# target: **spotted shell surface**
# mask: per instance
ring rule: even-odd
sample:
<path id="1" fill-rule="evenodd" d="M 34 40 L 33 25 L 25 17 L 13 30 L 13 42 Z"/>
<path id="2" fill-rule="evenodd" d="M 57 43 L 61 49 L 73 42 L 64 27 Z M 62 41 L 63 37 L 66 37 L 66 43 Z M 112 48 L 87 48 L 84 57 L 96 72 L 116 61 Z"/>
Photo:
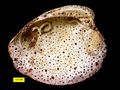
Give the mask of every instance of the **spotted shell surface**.
<path id="1" fill-rule="evenodd" d="M 107 51 L 105 41 L 103 36 L 98 30 L 95 25 L 94 21 L 95 15 L 93 11 L 89 8 L 84 6 L 72 5 L 67 5 L 69 6 L 65 6 L 53 9 L 42 14 L 24 26 L 14 37 L 9 43 L 8 48 L 9 53 L 11 58 L 12 58 L 14 67 L 21 73 L 30 77 L 34 80 L 47 84 L 56 85 L 69 85 L 84 81 L 85 80 L 90 77 L 98 71 L 102 66 L 103 59 L 105 58 L 106 52 Z"/>

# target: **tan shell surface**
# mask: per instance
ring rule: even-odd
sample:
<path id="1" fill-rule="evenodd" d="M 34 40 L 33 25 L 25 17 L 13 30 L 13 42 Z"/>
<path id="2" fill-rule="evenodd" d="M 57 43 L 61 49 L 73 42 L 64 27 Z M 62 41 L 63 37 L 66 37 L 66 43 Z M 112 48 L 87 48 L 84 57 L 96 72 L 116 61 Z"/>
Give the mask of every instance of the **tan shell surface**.
<path id="1" fill-rule="evenodd" d="M 103 60 L 106 54 L 106 46 L 104 40 L 104 38 L 100 32 L 99 32 L 94 23 L 94 16 L 95 16 L 92 10 L 86 7 L 82 6 L 72 5 L 67 5 L 69 6 L 65 6 L 51 10 L 39 16 L 30 22 L 21 29 L 18 33 L 10 42 L 8 46 L 8 50 L 11 58 L 12 58 L 14 66 L 19 72 L 32 78 L 33 79 L 43 83 L 54 85 L 63 85 L 74 84 L 83 81 L 88 78 L 90 77 L 101 68 Z"/>

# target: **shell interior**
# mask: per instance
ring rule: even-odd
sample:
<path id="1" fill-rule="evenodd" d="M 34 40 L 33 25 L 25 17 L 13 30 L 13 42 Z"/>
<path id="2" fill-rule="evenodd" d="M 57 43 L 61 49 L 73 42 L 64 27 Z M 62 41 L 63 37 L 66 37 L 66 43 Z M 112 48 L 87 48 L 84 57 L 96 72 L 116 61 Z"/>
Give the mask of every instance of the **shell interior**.
<path id="1" fill-rule="evenodd" d="M 10 42 L 8 46 L 8 50 L 11 58 L 12 58 L 14 66 L 19 72 L 32 78 L 33 79 L 43 83 L 54 85 L 63 85 L 74 84 L 83 81 L 88 78 L 90 77 L 101 68 L 103 60 L 105 56 L 106 52 L 106 46 L 104 40 L 104 38 L 100 32 L 99 32 L 94 23 L 94 12 L 90 9 L 86 7 L 82 6 L 72 5 L 67 5 L 69 6 L 65 6 L 48 11 L 41 15 L 36 18 L 23 27 L 18 33 Z"/>

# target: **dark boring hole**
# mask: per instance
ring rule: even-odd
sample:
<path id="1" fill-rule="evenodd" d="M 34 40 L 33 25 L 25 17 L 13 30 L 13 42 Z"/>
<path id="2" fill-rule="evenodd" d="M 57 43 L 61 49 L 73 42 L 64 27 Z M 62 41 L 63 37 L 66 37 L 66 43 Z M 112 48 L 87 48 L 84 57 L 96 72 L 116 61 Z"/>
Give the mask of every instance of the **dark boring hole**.
<path id="1" fill-rule="evenodd" d="M 93 66 L 93 64 L 91 64 L 91 69 Z"/>
<path id="2" fill-rule="evenodd" d="M 79 76 L 82 77 L 82 74 Z"/>
<path id="3" fill-rule="evenodd" d="M 91 39 L 90 37 L 89 39 Z"/>
<path id="4" fill-rule="evenodd" d="M 42 49 L 39 50 L 42 51 Z"/>
<path id="5" fill-rule="evenodd" d="M 47 72 L 47 69 L 45 69 L 45 72 Z"/>
<path id="6" fill-rule="evenodd" d="M 64 12 L 61 13 L 62 15 L 66 13 Z"/>
<path id="7" fill-rule="evenodd" d="M 95 59 L 95 57 L 92 58 Z"/>
<path id="8" fill-rule="evenodd" d="M 93 70 L 91 67 L 91 72 Z"/>
<path id="9" fill-rule="evenodd" d="M 83 32 L 86 32 L 86 30 L 83 30 Z"/>
<path id="10" fill-rule="evenodd" d="M 35 77 L 37 76 L 35 75 L 34 75 Z"/>
<path id="11" fill-rule="evenodd" d="M 24 55 L 27 56 L 29 55 Z"/>
<path id="12" fill-rule="evenodd" d="M 36 67 L 33 68 L 36 69 Z"/>
<path id="13" fill-rule="evenodd" d="M 48 16 L 46 15 L 48 14 L 44 14 L 44 17 Z"/>
<path id="14" fill-rule="evenodd" d="M 64 51 L 61 53 L 66 53 Z"/>
<path id="15" fill-rule="evenodd" d="M 44 78 L 43 81 L 46 81 Z"/>
<path id="16" fill-rule="evenodd" d="M 14 57 L 14 61 L 17 61 L 19 59 L 15 58 Z"/>
<path id="17" fill-rule="evenodd" d="M 87 46 L 90 47 L 90 45 Z"/>
<path id="18" fill-rule="evenodd" d="M 59 58 L 59 56 L 56 57 Z"/>
<path id="19" fill-rule="evenodd" d="M 25 49 L 27 48 L 22 48 Z"/>
<path id="20" fill-rule="evenodd" d="M 59 26 L 56 26 L 57 29 Z"/>
<path id="21" fill-rule="evenodd" d="M 61 28 L 62 28 L 62 26 L 58 26 Z"/>
<path id="22" fill-rule="evenodd" d="M 56 69 L 59 70 L 59 68 Z"/>
<path id="23" fill-rule="evenodd" d="M 36 54 L 36 52 L 33 53 Z"/>
<path id="24" fill-rule="evenodd" d="M 98 62 L 96 62 L 95 65 L 98 66 Z"/>
<path id="25" fill-rule="evenodd" d="M 70 12 L 70 15 L 72 15 L 72 12 Z"/>
<path id="26" fill-rule="evenodd" d="M 14 49 L 17 50 L 17 48 Z"/>
<path id="27" fill-rule="evenodd" d="M 27 41 L 25 37 L 24 39 L 25 43 Z"/>
<path id="28" fill-rule="evenodd" d="M 85 73 L 85 69 L 83 69 L 83 73 Z"/>
<path id="29" fill-rule="evenodd" d="M 77 45 L 77 43 L 74 44 Z"/>
<path id="30" fill-rule="evenodd" d="M 51 39 L 51 37 L 48 38 Z"/>
<path id="31" fill-rule="evenodd" d="M 78 73 L 75 73 L 75 75 L 78 75 Z"/>
<path id="32" fill-rule="evenodd" d="M 74 67 L 74 70 L 78 69 L 76 68 L 78 67 Z"/>
<path id="33" fill-rule="evenodd" d="M 51 79 L 54 79 L 54 76 L 51 76 Z"/>
<path id="34" fill-rule="evenodd" d="M 101 58 L 101 56 L 97 57 L 100 58 Z"/>
<path id="35" fill-rule="evenodd" d="M 83 59 L 80 60 L 83 61 Z"/>
<path id="36" fill-rule="evenodd" d="M 61 38 L 61 36 L 58 37 Z"/>

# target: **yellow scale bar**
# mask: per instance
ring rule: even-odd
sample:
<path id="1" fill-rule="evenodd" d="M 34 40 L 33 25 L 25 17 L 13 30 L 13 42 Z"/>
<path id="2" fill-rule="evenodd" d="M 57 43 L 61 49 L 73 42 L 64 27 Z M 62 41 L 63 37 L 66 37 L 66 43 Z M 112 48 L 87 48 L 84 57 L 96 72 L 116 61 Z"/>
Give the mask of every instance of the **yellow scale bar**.
<path id="1" fill-rule="evenodd" d="M 25 82 L 25 78 L 23 77 L 13 77 L 13 82 Z"/>

